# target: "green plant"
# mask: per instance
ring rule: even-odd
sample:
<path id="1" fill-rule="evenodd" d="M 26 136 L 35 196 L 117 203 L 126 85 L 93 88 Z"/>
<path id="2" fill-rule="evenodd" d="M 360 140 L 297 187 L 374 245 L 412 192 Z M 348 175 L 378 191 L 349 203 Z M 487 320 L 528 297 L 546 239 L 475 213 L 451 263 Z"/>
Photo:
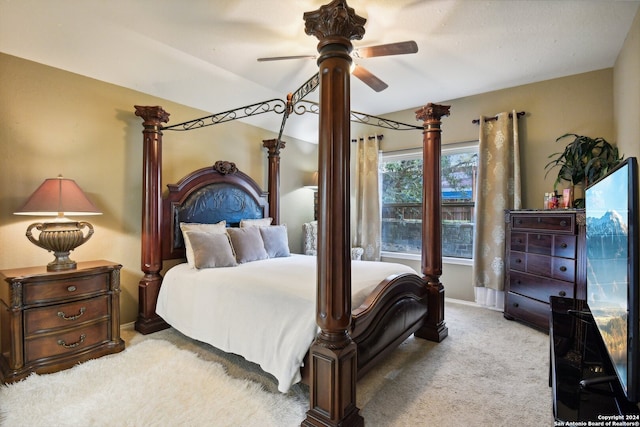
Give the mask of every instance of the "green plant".
<path id="1" fill-rule="evenodd" d="M 567 144 L 563 152 L 553 153 L 548 157 L 554 159 L 545 165 L 546 172 L 545 177 L 553 168 L 560 167 L 554 185 L 555 190 L 561 181 L 568 181 L 572 186 L 581 185 L 586 186 L 602 177 L 612 168 L 618 164 L 623 158 L 619 156 L 618 149 L 601 137 L 595 138 L 569 133 L 556 138 L 556 142 L 569 137 L 574 137 L 572 141 Z M 574 207 L 583 207 L 585 201 L 579 198 L 574 201 Z"/>

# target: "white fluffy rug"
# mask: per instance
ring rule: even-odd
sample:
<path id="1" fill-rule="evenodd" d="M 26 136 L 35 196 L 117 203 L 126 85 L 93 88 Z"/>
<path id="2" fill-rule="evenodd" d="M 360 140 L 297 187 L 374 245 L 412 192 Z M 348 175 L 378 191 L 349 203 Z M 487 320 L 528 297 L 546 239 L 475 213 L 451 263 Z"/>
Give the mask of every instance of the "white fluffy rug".
<path id="1" fill-rule="evenodd" d="M 124 352 L 89 361 L 67 370 L 47 375 L 32 375 L 20 382 L 0 387 L 0 424 L 7 427 L 22 426 L 34 427 L 71 426 L 206 426 L 298 426 L 304 418 L 308 403 L 290 396 L 265 392 L 260 384 L 229 377 L 220 364 L 200 359 L 193 353 L 161 340 L 149 339 L 127 348 Z"/>

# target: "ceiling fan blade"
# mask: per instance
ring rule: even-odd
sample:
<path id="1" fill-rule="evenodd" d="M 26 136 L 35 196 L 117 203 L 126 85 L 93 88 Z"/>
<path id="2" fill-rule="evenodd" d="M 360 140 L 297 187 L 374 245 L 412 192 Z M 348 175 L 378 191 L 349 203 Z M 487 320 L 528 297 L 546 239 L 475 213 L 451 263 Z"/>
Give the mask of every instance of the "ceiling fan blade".
<path id="1" fill-rule="evenodd" d="M 388 85 L 363 67 L 358 65 L 356 65 L 352 72 L 352 76 L 353 75 L 362 81 L 373 89 L 377 92 L 380 92 L 388 87 Z"/>
<path id="2" fill-rule="evenodd" d="M 416 41 L 407 41 L 403 42 L 400 42 L 353 49 L 352 56 L 359 58 L 369 58 L 374 57 L 396 55 L 418 53 L 418 47 Z"/>
<path id="3" fill-rule="evenodd" d="M 273 57 L 257 58 L 258 63 L 259 62 L 274 61 L 282 60 L 301 59 L 316 59 L 316 56 L 312 55 L 295 55 L 293 56 L 285 56 Z"/>

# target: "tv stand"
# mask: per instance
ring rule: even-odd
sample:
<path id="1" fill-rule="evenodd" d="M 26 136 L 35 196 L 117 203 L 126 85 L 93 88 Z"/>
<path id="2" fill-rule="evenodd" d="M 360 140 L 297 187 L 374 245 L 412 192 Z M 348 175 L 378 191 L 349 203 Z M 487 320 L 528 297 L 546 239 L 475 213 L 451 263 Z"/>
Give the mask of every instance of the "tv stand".
<path id="1" fill-rule="evenodd" d="M 602 415 L 623 415 L 640 414 L 639 406 L 626 399 L 605 350 L 585 301 L 551 296 L 550 301 L 550 348 L 551 354 L 550 385 L 552 389 L 554 418 L 559 422 L 582 421 L 602 421 Z"/>

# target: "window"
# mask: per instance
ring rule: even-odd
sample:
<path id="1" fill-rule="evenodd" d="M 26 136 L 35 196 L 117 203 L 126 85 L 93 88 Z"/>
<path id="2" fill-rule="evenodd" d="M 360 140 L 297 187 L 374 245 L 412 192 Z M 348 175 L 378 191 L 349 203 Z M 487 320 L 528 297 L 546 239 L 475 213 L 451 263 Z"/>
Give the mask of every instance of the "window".
<path id="1" fill-rule="evenodd" d="M 383 153 L 379 172 L 381 185 L 382 211 L 382 250 L 386 256 L 400 256 L 406 258 L 416 258 L 421 254 L 422 198 L 422 150 L 412 150 L 409 151 Z M 442 253 L 444 257 L 462 260 L 471 260 L 473 256 L 473 234 L 476 178 L 478 153 L 477 142 L 446 146 L 442 150 L 441 162 L 442 178 Z"/>

